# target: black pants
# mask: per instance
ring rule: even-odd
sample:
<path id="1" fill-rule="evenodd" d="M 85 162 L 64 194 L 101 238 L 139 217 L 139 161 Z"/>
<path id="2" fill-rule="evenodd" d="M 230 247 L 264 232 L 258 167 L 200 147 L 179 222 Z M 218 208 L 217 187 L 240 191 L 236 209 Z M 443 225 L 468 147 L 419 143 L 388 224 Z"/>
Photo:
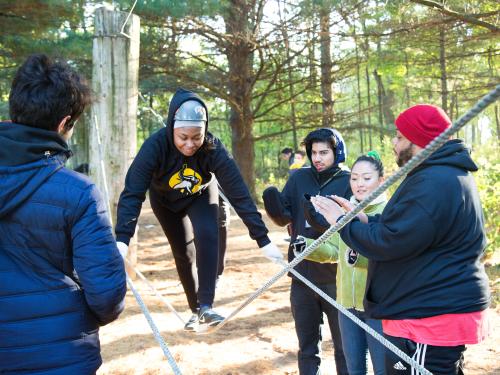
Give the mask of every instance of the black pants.
<path id="1" fill-rule="evenodd" d="M 202 194 L 195 199 L 191 205 L 181 212 L 175 213 L 163 205 L 150 193 L 150 200 L 152 209 L 169 241 L 173 254 L 178 274 L 184 289 L 190 309 L 195 312 L 200 304 L 212 305 L 215 293 L 215 286 L 218 268 L 218 191 L 217 184 L 212 183 Z"/>
<path id="2" fill-rule="evenodd" d="M 432 373 L 434 375 L 463 375 L 464 363 L 464 359 L 463 354 L 465 350 L 465 345 L 449 347 L 420 344 L 408 339 L 385 335 L 385 337 L 401 350 Z M 386 375 L 407 375 L 420 374 L 416 369 L 412 371 L 412 367 L 390 350 L 386 350 L 385 366 L 386 368 Z"/>
<path id="3" fill-rule="evenodd" d="M 218 221 L 219 229 L 219 252 L 218 267 L 217 276 L 222 275 L 225 265 L 225 258 L 227 242 L 227 232 L 229 227 L 230 221 L 230 206 L 228 202 L 219 197 L 219 217 Z"/>
<path id="4" fill-rule="evenodd" d="M 298 362 L 300 375 L 316 375 L 320 374 L 320 366 L 321 360 L 320 353 L 322 337 L 321 334 L 321 329 L 323 322 L 323 312 L 327 317 L 333 342 L 335 363 L 338 375 L 348 375 L 348 372 L 342 347 L 341 336 L 338 321 L 338 313 L 336 309 L 303 283 L 292 278 L 291 292 L 290 297 L 292 313 L 295 323 L 295 327 L 299 343 Z M 331 297 L 336 299 L 336 283 L 317 285 L 320 289 Z"/>

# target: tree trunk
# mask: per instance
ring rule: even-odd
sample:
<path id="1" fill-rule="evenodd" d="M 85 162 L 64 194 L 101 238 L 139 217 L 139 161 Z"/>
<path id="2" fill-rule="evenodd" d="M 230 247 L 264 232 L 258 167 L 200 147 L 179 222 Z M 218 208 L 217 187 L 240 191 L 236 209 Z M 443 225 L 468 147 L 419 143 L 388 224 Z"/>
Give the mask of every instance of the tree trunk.
<path id="1" fill-rule="evenodd" d="M 321 60 L 321 82 L 322 104 L 322 127 L 329 128 L 332 126 L 334 114 L 333 107 L 333 100 L 332 85 L 333 81 L 332 76 L 332 67 L 333 65 L 331 55 L 330 19 L 330 7 L 324 4 L 320 9 L 320 38 Z"/>
<path id="2" fill-rule="evenodd" d="M 294 150 L 298 150 L 297 124 L 296 116 L 294 87 L 292 82 L 293 78 L 292 75 L 292 68 L 290 64 L 288 71 L 288 78 L 290 82 L 289 84 L 290 104 L 291 118 L 291 122 L 293 138 Z M 288 47 L 287 50 L 287 58 L 289 59 L 290 55 Z"/>
<path id="3" fill-rule="evenodd" d="M 368 107 L 367 112 L 368 126 L 369 144 L 370 150 L 373 150 L 372 130 L 371 115 L 371 101 L 370 82 L 370 78 L 368 66 L 368 61 L 367 61 L 365 69 L 366 82 L 367 88 L 367 105 Z"/>
<path id="4" fill-rule="evenodd" d="M 459 117 L 459 107 L 458 98 L 458 94 L 459 93 L 455 92 L 455 111 L 456 119 L 460 118 Z M 460 131 L 460 129 L 457 133 L 457 137 L 459 137 Z M 462 128 L 462 132 L 463 130 L 465 128 Z"/>
<path id="5" fill-rule="evenodd" d="M 410 67 L 408 59 L 408 54 L 405 50 L 404 52 L 405 60 L 406 73 L 405 71 L 405 94 L 406 104 L 407 108 L 411 106 L 411 100 L 410 91 L 408 83 L 410 80 L 410 75 L 409 73 Z"/>
<path id="6" fill-rule="evenodd" d="M 457 88 L 455 84 L 454 90 L 451 94 L 450 106 L 448 115 L 449 115 L 451 121 L 453 122 L 455 118 L 455 114 L 454 110 L 455 106 L 455 102 L 457 99 L 457 95 L 456 90 Z"/>
<path id="7" fill-rule="evenodd" d="M 383 142 L 383 130 L 384 126 L 383 115 L 382 107 L 383 97 L 383 86 L 381 80 L 381 78 L 378 73 L 376 69 L 373 72 L 377 84 L 377 88 L 378 110 L 378 117 L 380 132 L 380 141 Z"/>
<path id="8" fill-rule="evenodd" d="M 312 87 L 315 87 L 317 78 L 317 69 L 316 64 L 315 49 L 316 43 L 309 43 L 308 48 L 308 63 L 309 67 L 310 83 Z M 311 28 L 308 28 L 307 34 L 308 36 L 308 40 L 312 40 L 316 32 L 317 28 L 317 24 L 313 16 L 311 19 Z"/>
<path id="9" fill-rule="evenodd" d="M 369 55 L 370 51 L 369 42 L 368 36 L 365 36 L 364 40 L 364 44 L 361 44 L 364 50 L 366 62 L 365 69 L 366 84 L 367 100 L 367 117 L 369 142 L 369 146 L 370 150 L 373 150 L 373 146 L 371 122 L 371 93 L 370 86 L 369 63 Z M 366 34 L 366 26 L 363 18 L 362 25 L 363 33 Z"/>
<path id="10" fill-rule="evenodd" d="M 91 140 L 90 166 L 91 176 L 108 200 L 112 222 L 116 223 L 116 210 L 126 173 L 137 151 L 137 122 L 139 54 L 140 22 L 139 17 L 132 15 L 129 19 L 124 31 L 130 38 L 120 34 L 121 28 L 127 16 L 126 12 L 111 11 L 103 7 L 97 9 L 95 13 L 95 29 L 93 43 L 93 61 L 92 84 L 97 99 L 92 108 L 92 125 L 90 129 Z M 136 261 L 136 241 L 131 241 L 129 254 L 129 258 L 134 265 Z"/>
<path id="11" fill-rule="evenodd" d="M 494 60 L 493 53 L 491 45 L 488 49 L 488 62 L 489 72 L 492 79 L 494 81 L 496 76 L 495 72 L 496 72 L 494 68 Z M 495 103 L 494 106 L 494 115 L 496 126 L 497 141 L 500 143 L 500 124 L 499 111 L 499 107 L 497 103 Z"/>
<path id="12" fill-rule="evenodd" d="M 234 42 L 227 45 L 226 52 L 229 70 L 228 91 L 234 102 L 230 104 L 230 113 L 229 122 L 232 132 L 232 152 L 239 167 L 244 180 L 250 191 L 251 195 L 255 198 L 255 171 L 254 162 L 255 158 L 253 133 L 252 135 L 254 118 L 251 106 L 253 74 L 252 63 L 252 50 L 250 37 L 251 31 L 248 18 L 251 13 L 251 6 L 244 0 L 230 0 L 230 6 L 224 20 L 227 34 L 233 36 Z"/>
<path id="13" fill-rule="evenodd" d="M 358 39 L 359 38 L 355 37 L 355 46 L 356 68 L 356 75 L 357 89 L 358 111 L 358 121 L 361 125 L 364 116 L 361 115 L 362 108 L 361 97 L 360 72 L 360 61 L 358 47 Z M 364 140 L 363 129 L 361 128 L 359 129 L 360 145 L 360 150 L 362 154 L 364 151 Z M 354 27 L 354 33 L 356 36 L 356 30 Z"/>
<path id="14" fill-rule="evenodd" d="M 394 99 L 394 94 L 392 90 L 386 91 L 383 84 L 382 77 L 378 72 L 376 68 L 373 73 L 376 81 L 378 89 L 379 105 L 379 121 L 381 121 L 381 127 L 383 128 L 385 127 L 390 128 L 394 123 L 395 119 L 394 115 L 392 111 L 392 106 Z M 384 127 L 384 120 L 386 125 Z"/>
<path id="15" fill-rule="evenodd" d="M 282 21 L 280 2 L 278 2 L 278 7 L 281 24 L 281 31 L 283 36 L 286 52 L 286 57 L 288 61 L 288 67 L 287 72 L 289 83 L 290 107 L 291 121 L 293 140 L 294 150 L 298 150 L 297 127 L 296 113 L 295 104 L 295 97 L 293 79 L 293 66 L 292 61 L 290 57 L 290 47 L 287 29 L 287 26 L 283 24 L 283 19 Z"/>
<path id="16" fill-rule="evenodd" d="M 497 141 L 500 142 L 500 123 L 499 112 L 498 108 L 499 108 L 498 104 L 495 104 L 494 106 L 494 110 L 496 126 L 497 137 Z"/>
<path id="17" fill-rule="evenodd" d="M 471 145 L 474 149 L 474 147 L 476 143 L 476 127 L 478 126 L 477 122 L 476 124 L 471 123 L 470 125 L 471 129 Z"/>
<path id="18" fill-rule="evenodd" d="M 440 26 L 439 31 L 440 60 L 440 69 L 441 91 L 441 107 L 447 114 L 448 110 L 448 98 L 447 75 L 446 69 L 445 38 L 445 31 L 443 26 Z"/>

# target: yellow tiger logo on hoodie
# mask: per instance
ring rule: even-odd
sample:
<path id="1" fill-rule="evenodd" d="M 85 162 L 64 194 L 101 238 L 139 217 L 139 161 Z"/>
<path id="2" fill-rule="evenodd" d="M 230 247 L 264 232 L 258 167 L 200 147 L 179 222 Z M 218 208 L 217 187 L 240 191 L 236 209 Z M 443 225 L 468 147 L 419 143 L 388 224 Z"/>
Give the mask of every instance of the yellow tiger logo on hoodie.
<path id="1" fill-rule="evenodd" d="M 179 190 L 182 194 L 189 195 L 193 194 L 199 191 L 202 183 L 202 178 L 197 172 L 192 169 L 187 167 L 187 164 L 184 164 L 181 170 L 173 174 L 169 180 L 169 185 L 172 189 Z"/>

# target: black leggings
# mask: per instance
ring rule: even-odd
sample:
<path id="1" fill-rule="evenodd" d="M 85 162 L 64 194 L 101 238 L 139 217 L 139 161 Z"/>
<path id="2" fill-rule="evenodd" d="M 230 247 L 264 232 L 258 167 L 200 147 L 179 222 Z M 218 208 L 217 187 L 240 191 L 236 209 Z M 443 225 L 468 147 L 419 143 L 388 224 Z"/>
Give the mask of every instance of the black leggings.
<path id="1" fill-rule="evenodd" d="M 219 255 L 217 276 L 222 275 L 225 267 L 225 256 L 227 244 L 227 233 L 230 223 L 230 204 L 220 197 L 219 198 L 219 216 L 218 220 L 219 232 Z"/>
<path id="2" fill-rule="evenodd" d="M 203 193 L 194 200 L 192 204 L 182 211 L 177 213 L 172 212 L 150 193 L 151 206 L 155 215 L 159 221 L 171 247 L 179 277 L 184 289 L 190 309 L 195 312 L 200 304 L 212 305 L 214 299 L 216 278 L 218 269 L 218 191 L 217 184 L 212 183 Z"/>

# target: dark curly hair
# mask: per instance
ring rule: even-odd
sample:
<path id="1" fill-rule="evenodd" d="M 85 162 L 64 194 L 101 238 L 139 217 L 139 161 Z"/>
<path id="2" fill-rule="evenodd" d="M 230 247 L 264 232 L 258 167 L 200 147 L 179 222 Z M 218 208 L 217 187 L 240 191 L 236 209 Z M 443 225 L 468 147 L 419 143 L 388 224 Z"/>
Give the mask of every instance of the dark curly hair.
<path id="1" fill-rule="evenodd" d="M 71 116 L 65 125 L 65 131 L 70 130 L 85 109 L 91 102 L 91 91 L 85 80 L 81 77 L 66 63 L 53 61 L 44 54 L 36 54 L 30 56 L 18 70 L 13 81 L 9 97 L 9 107 L 10 117 L 13 122 L 28 126 L 55 131 L 60 123 L 66 116 Z"/>
<path id="2" fill-rule="evenodd" d="M 322 128 L 310 132 L 305 138 L 301 144 L 306 148 L 306 152 L 309 158 L 311 157 L 311 152 L 313 143 L 323 142 L 327 143 L 334 152 L 337 146 L 337 141 L 331 129 Z"/>

